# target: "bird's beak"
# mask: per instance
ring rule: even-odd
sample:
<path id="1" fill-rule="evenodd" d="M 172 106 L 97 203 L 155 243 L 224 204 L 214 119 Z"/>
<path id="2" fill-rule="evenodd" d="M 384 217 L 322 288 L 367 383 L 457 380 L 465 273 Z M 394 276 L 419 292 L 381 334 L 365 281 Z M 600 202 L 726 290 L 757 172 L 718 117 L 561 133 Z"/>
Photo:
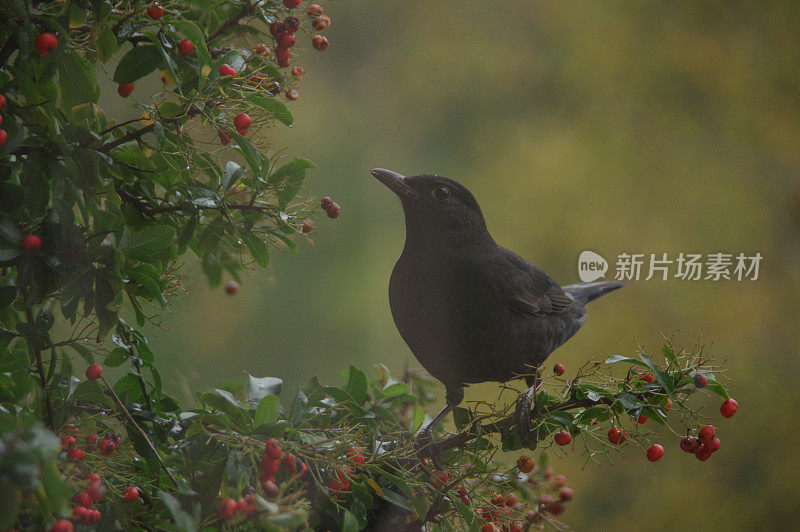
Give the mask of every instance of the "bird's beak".
<path id="1" fill-rule="evenodd" d="M 379 168 L 371 170 L 371 174 L 399 196 L 404 197 L 417 197 L 417 192 L 410 187 L 405 182 L 406 178 L 402 175 L 396 172 L 390 170 Z"/>

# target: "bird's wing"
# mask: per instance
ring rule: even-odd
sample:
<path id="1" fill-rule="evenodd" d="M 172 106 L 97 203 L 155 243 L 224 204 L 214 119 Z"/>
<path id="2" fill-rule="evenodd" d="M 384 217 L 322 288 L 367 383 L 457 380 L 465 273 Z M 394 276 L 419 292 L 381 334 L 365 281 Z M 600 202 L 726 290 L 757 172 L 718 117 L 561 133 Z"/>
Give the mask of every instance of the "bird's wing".
<path id="1" fill-rule="evenodd" d="M 509 284 L 508 304 L 515 311 L 522 314 L 539 316 L 549 314 L 558 314 L 566 311 L 575 305 L 575 299 L 563 290 L 557 283 L 544 272 L 520 257 L 507 250 L 503 250 L 503 261 L 510 266 L 511 275 L 507 280 Z"/>

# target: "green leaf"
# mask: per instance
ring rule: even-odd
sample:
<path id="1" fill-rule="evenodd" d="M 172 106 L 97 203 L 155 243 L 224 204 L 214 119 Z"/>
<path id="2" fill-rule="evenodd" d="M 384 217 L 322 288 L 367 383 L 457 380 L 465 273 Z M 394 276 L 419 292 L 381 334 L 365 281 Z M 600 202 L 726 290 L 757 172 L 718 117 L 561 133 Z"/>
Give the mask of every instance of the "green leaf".
<path id="1" fill-rule="evenodd" d="M 345 510 L 343 518 L 342 527 L 342 532 L 359 532 L 360 528 L 358 522 L 356 518 L 349 510 Z"/>
<path id="2" fill-rule="evenodd" d="M 728 393 L 725 387 L 717 381 L 709 377 L 707 386 L 706 388 L 710 391 L 716 394 L 725 400 L 730 398 Z"/>
<path id="3" fill-rule="evenodd" d="M 279 378 L 271 377 L 256 378 L 248 374 L 248 384 L 247 388 L 248 402 L 251 408 L 256 408 L 263 398 L 270 394 L 277 395 L 281 393 L 283 381 Z"/>
<path id="4" fill-rule="evenodd" d="M 111 58 L 116 52 L 118 48 L 117 38 L 108 26 L 102 25 L 96 40 L 96 49 L 98 57 L 102 63 Z"/>
<path id="5" fill-rule="evenodd" d="M 644 367 L 649 367 L 647 364 L 639 360 L 634 359 L 623 355 L 614 355 L 606 359 L 605 363 L 610 364 L 622 362 L 626 362 Z"/>
<path id="6" fill-rule="evenodd" d="M 421 428 L 425 420 L 426 416 L 425 411 L 417 404 L 415 407 L 413 419 L 411 425 L 411 433 L 414 434 Z"/>
<path id="7" fill-rule="evenodd" d="M 361 404 L 367 397 L 368 381 L 366 374 L 361 370 L 351 365 L 349 372 L 347 387 L 347 390 L 354 400 Z"/>
<path id="8" fill-rule="evenodd" d="M 674 384 L 672 379 L 656 365 L 652 362 L 646 354 L 642 353 L 638 357 L 651 369 L 655 376 L 655 378 L 662 387 L 670 394 L 672 394 L 674 390 Z"/>
<path id="9" fill-rule="evenodd" d="M 74 52 L 64 53 L 58 62 L 58 69 L 59 75 L 58 82 L 59 90 L 64 108 L 71 109 L 75 106 L 96 101 L 99 95 L 99 88 L 93 66 L 88 60 Z"/>
<path id="10" fill-rule="evenodd" d="M 254 174 L 258 176 L 261 172 L 262 166 L 262 158 L 249 141 L 239 134 L 235 132 L 230 132 L 232 138 L 236 141 L 236 145 L 234 146 L 243 157 Z"/>
<path id="11" fill-rule="evenodd" d="M 467 426 L 471 421 L 471 416 L 469 410 L 465 408 L 459 407 L 455 407 L 453 410 L 453 418 L 457 429 L 460 430 Z"/>
<path id="12" fill-rule="evenodd" d="M 216 389 L 211 392 L 204 393 L 201 397 L 203 402 L 213 408 L 223 411 L 236 425 L 240 430 L 249 429 L 250 416 L 241 403 L 227 390 Z"/>
<path id="13" fill-rule="evenodd" d="M 211 57 L 206 44 L 205 36 L 202 30 L 188 20 L 173 20 L 172 22 L 180 32 L 194 44 L 195 49 L 200 65 L 211 65 Z"/>
<path id="14" fill-rule="evenodd" d="M 272 394 L 268 394 L 260 401 L 256 409 L 254 417 L 254 426 L 259 427 L 266 424 L 275 422 L 279 419 L 280 407 L 280 402 L 278 397 Z"/>
<path id="15" fill-rule="evenodd" d="M 253 94 L 247 97 L 247 100 L 257 106 L 275 116 L 279 121 L 288 126 L 293 125 L 293 116 L 287 107 L 280 101 L 274 98 L 269 98 Z"/>
<path id="16" fill-rule="evenodd" d="M 133 234 L 129 246 L 120 250 L 128 257 L 142 261 L 146 261 L 156 256 L 172 245 L 176 235 L 175 228 L 165 225 L 158 225 Z"/>
<path id="17" fill-rule="evenodd" d="M 242 237 L 243 242 L 255 260 L 260 266 L 265 267 L 269 264 L 270 260 L 269 251 L 266 243 L 256 235 L 252 233 L 245 233 Z"/>
<path id="18" fill-rule="evenodd" d="M 383 389 L 382 393 L 386 398 L 390 398 L 406 394 L 411 392 L 407 384 L 403 382 L 397 382 L 390 385 Z"/>
<path id="19" fill-rule="evenodd" d="M 3 309 L 11 305 L 16 297 L 17 291 L 15 286 L 4 286 L 0 288 L 0 309 Z"/>
<path id="20" fill-rule="evenodd" d="M 305 158 L 296 158 L 289 162 L 279 168 L 269 176 L 268 182 L 273 183 L 292 177 L 303 176 L 305 175 L 305 170 L 316 167 L 315 163 Z"/>
<path id="21" fill-rule="evenodd" d="M 162 58 L 160 50 L 156 46 L 150 45 L 141 45 L 135 47 L 124 55 L 121 59 L 113 75 L 114 82 L 121 84 L 133 82 L 148 74 L 160 66 Z"/>

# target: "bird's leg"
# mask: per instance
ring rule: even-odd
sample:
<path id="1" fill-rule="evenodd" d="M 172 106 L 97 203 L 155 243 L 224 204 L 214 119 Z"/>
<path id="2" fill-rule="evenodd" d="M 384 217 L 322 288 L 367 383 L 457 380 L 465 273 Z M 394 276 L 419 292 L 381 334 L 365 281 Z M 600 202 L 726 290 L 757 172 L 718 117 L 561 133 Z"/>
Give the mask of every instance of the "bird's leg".
<path id="1" fill-rule="evenodd" d="M 540 374 L 538 368 L 535 375 L 525 377 L 525 381 L 529 388 L 525 393 L 520 395 L 516 407 L 516 415 L 518 423 L 518 429 L 521 440 L 524 446 L 527 447 L 531 444 L 531 404 L 541 382 Z"/>
<path id="2" fill-rule="evenodd" d="M 434 452 L 433 439 L 433 429 L 440 424 L 443 420 L 463 399 L 464 395 L 463 388 L 459 387 L 453 389 L 448 387 L 446 391 L 446 405 L 442 409 L 418 434 L 416 440 L 418 450 L 424 455 L 429 455 L 433 460 L 435 465 L 438 467 L 439 456 L 437 452 Z"/>

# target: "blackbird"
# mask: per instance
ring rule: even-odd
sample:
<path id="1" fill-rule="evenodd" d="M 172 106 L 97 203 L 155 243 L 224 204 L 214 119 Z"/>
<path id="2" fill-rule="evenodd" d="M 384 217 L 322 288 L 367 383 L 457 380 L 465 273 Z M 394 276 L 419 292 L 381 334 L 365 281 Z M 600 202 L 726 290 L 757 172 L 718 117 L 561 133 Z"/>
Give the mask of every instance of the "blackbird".
<path id="1" fill-rule="evenodd" d="M 538 368 L 552 352 L 574 335 L 586 321 L 585 304 L 623 285 L 619 282 L 582 283 L 561 287 L 543 271 L 496 243 L 488 231 L 479 205 L 468 189 L 451 179 L 436 175 L 405 176 L 379 167 L 371 173 L 400 197 L 405 214 L 406 236 L 404 249 L 393 270 L 389 285 L 389 302 L 395 323 L 402 337 L 423 367 L 446 386 L 446 406 L 419 434 L 419 438 L 431 440 L 431 430 L 464 398 L 464 385 L 489 381 L 503 382 L 524 377 L 530 389 L 517 404 L 521 438 L 527 443 L 530 432 L 530 405 L 536 390 Z"/>

